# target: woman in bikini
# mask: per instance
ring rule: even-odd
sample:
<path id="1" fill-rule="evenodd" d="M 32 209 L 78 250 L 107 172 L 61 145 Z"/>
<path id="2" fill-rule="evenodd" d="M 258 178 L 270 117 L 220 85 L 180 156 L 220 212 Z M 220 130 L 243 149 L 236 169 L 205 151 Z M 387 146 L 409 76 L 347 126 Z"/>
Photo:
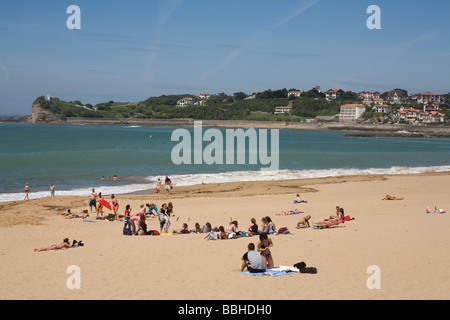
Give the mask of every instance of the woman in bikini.
<path id="1" fill-rule="evenodd" d="M 257 249 L 261 254 L 263 262 L 264 265 L 267 270 L 270 269 L 274 268 L 274 264 L 272 255 L 271 254 L 270 247 L 273 247 L 273 243 L 271 239 L 269 238 L 267 233 L 261 233 L 260 236 L 260 240 L 257 246 Z"/>
<path id="2" fill-rule="evenodd" d="M 117 200 L 117 199 L 114 194 L 112 195 L 111 195 L 113 211 L 115 216 L 115 219 L 117 219 L 118 215 L 119 204 Z"/>
<path id="3" fill-rule="evenodd" d="M 68 238 L 65 238 L 62 243 L 58 245 L 53 245 L 49 247 L 44 248 L 40 248 L 34 249 L 34 252 L 49 251 L 67 249 L 73 247 L 71 246 Z"/>

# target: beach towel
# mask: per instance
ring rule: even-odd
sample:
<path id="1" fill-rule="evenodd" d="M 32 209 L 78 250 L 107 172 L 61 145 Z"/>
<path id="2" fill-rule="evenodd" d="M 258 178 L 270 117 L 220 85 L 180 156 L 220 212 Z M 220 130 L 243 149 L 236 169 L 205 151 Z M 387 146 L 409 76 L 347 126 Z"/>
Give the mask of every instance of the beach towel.
<path id="1" fill-rule="evenodd" d="M 298 273 L 301 271 L 294 267 L 284 266 L 278 266 L 271 269 L 267 270 L 261 273 L 251 273 L 248 271 L 242 272 L 239 274 L 244 275 L 262 276 L 266 276 L 277 277 L 287 275 Z"/>

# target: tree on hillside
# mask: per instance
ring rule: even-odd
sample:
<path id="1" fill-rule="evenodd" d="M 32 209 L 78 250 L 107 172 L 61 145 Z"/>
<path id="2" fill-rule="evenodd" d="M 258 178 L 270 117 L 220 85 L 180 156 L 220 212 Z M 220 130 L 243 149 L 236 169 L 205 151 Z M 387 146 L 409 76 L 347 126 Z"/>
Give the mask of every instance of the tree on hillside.
<path id="1" fill-rule="evenodd" d="M 315 88 L 314 88 L 309 91 L 303 93 L 302 96 L 302 97 L 309 98 L 325 98 L 325 94 L 320 92 Z"/>
<path id="2" fill-rule="evenodd" d="M 236 92 L 238 93 L 234 93 L 234 97 L 236 101 L 237 100 L 240 101 L 245 99 L 247 96 L 248 95 L 243 92 Z"/>

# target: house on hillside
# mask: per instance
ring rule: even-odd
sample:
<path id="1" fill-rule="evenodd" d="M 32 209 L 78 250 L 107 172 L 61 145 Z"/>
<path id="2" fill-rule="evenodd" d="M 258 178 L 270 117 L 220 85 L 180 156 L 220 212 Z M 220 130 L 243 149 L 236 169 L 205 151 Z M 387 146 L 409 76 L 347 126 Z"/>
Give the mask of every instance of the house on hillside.
<path id="1" fill-rule="evenodd" d="M 324 93 L 328 101 L 337 99 L 338 98 L 344 94 L 344 91 L 341 89 L 330 89 L 324 92 Z"/>
<path id="2" fill-rule="evenodd" d="M 396 104 L 401 104 L 406 103 L 408 97 L 406 93 L 404 91 L 400 90 L 392 90 L 387 93 L 387 97 L 386 99 L 389 103 Z"/>
<path id="3" fill-rule="evenodd" d="M 186 107 L 190 105 L 193 105 L 195 101 L 193 100 L 195 99 L 188 97 L 186 97 L 177 101 L 177 106 L 180 107 Z"/>
<path id="4" fill-rule="evenodd" d="M 199 92 L 198 97 L 203 100 L 208 100 L 212 95 L 209 93 L 200 93 Z"/>
<path id="5" fill-rule="evenodd" d="M 378 113 L 382 113 L 389 114 L 391 111 L 391 107 L 387 105 L 383 104 L 379 105 L 376 105 L 374 108 L 375 112 Z"/>
<path id="6" fill-rule="evenodd" d="M 274 114 L 286 114 L 291 115 L 292 111 L 292 102 L 287 106 L 277 106 L 275 109 L 275 110 Z"/>
<path id="7" fill-rule="evenodd" d="M 373 101 L 375 99 L 379 99 L 380 97 L 380 93 L 376 91 L 365 91 L 360 93 L 360 97 L 365 101 Z"/>
<path id="8" fill-rule="evenodd" d="M 419 103 L 425 104 L 430 103 L 439 104 L 443 103 L 445 98 L 444 94 L 436 94 L 428 92 L 424 93 L 416 94 L 414 94 L 409 97 L 413 100 L 415 100 Z"/>
<path id="9" fill-rule="evenodd" d="M 303 92 L 302 90 L 295 91 L 293 90 L 291 91 L 289 91 L 288 96 L 288 97 L 293 96 L 298 97 L 296 98 L 300 97 Z"/>

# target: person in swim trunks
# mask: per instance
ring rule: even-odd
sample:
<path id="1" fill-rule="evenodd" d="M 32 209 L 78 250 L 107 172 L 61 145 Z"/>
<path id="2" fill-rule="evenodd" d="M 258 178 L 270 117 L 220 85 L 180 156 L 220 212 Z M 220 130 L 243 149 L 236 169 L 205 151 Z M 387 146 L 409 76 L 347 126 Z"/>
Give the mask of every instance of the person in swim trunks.
<path id="1" fill-rule="evenodd" d="M 95 189 L 92 189 L 92 192 L 91 192 L 89 204 L 90 208 L 90 212 L 92 213 L 92 210 L 93 206 L 96 211 L 97 213 L 97 202 L 96 204 L 97 196 L 97 192 L 96 194 Z"/>

